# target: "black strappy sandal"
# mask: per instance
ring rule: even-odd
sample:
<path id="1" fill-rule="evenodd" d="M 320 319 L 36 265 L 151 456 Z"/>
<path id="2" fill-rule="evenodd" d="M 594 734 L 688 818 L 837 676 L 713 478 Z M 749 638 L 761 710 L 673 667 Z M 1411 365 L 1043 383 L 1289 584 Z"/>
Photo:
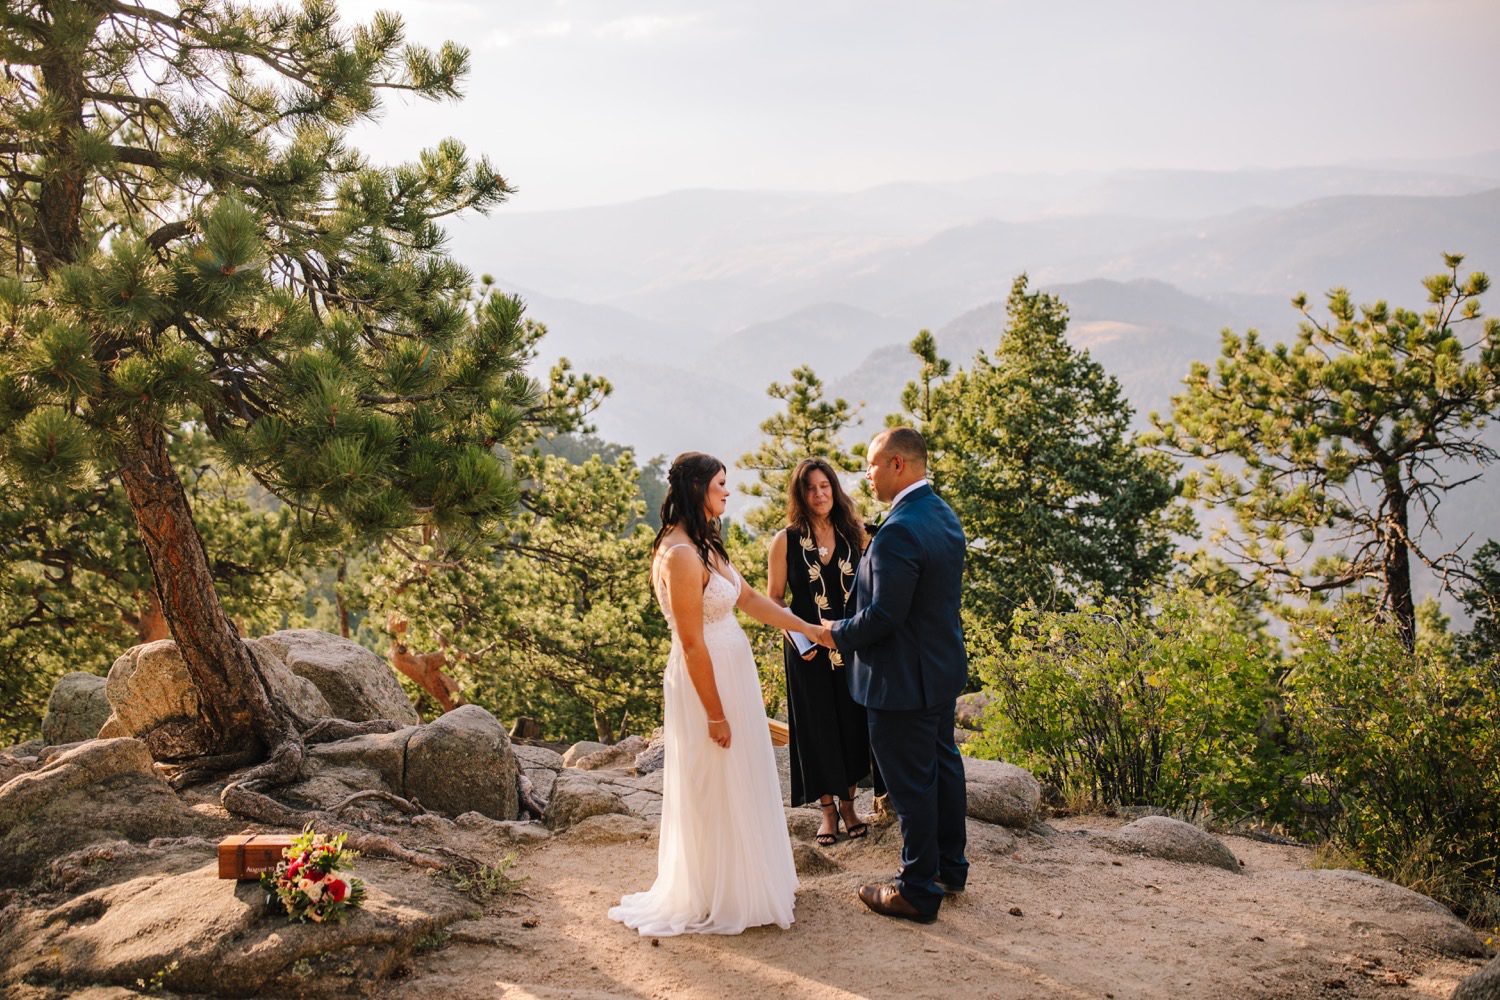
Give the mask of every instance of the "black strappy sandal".
<path id="1" fill-rule="evenodd" d="M 856 812 L 856 822 L 850 825 L 845 818 L 844 822 L 848 839 L 860 839 L 868 835 L 869 831 L 869 824 L 862 821 L 858 821 Z M 854 803 L 854 799 L 845 799 L 844 801 L 848 802 L 852 808 Z"/>
<path id="2" fill-rule="evenodd" d="M 836 842 L 840 819 L 838 808 L 838 801 L 836 797 L 829 804 L 819 803 L 821 809 L 826 810 L 832 809 L 834 821 L 833 826 L 833 832 L 815 834 L 815 841 L 819 846 L 826 847 L 833 846 Z"/>

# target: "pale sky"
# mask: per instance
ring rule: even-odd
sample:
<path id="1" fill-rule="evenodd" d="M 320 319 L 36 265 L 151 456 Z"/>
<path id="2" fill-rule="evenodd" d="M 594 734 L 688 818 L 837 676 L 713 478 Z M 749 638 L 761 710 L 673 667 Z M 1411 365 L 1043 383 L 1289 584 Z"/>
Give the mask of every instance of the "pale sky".
<path id="1" fill-rule="evenodd" d="M 853 191 L 888 182 L 958 180 L 1002 171 L 1045 172 L 1142 167 L 1230 169 L 1449 157 L 1500 149 L 1500 0 L 1050 0 L 928 0 L 901 3 L 867 0 L 624 3 L 605 0 L 341 0 L 344 17 L 362 19 L 381 7 L 401 13 L 415 42 L 458 41 L 471 47 L 472 69 L 460 105 L 391 99 L 379 127 L 360 129 L 356 142 L 380 161 L 396 161 L 450 134 L 489 155 L 501 173 L 521 189 L 510 210 L 549 209 L 621 201 L 686 188 Z"/>

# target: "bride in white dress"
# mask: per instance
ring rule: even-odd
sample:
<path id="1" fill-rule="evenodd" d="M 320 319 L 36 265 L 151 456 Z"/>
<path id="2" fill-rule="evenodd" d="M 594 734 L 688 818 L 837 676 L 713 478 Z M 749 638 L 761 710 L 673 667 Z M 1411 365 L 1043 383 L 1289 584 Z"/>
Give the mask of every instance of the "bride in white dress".
<path id="1" fill-rule="evenodd" d="M 627 895 L 607 914 L 644 935 L 667 936 L 688 933 L 738 934 L 748 927 L 774 923 L 785 929 L 792 923 L 797 879 L 784 817 L 781 792 L 752 647 L 733 614 L 736 607 L 765 624 L 806 634 L 816 628 L 746 585 L 729 562 L 716 525 L 729 495 L 724 464 L 702 453 L 685 453 L 673 461 L 661 513 L 662 527 L 653 546 L 652 582 L 674 637 L 664 676 L 664 774 L 657 877 L 650 890 Z"/>

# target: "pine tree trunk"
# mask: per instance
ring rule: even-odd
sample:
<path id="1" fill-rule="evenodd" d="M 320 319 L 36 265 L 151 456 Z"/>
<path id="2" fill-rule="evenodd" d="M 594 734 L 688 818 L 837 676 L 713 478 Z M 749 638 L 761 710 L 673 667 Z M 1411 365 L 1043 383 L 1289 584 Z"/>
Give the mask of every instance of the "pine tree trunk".
<path id="1" fill-rule="evenodd" d="M 1409 497 L 1401 480 L 1399 468 L 1393 468 L 1385 473 L 1386 497 L 1389 511 L 1388 522 L 1390 528 L 1385 543 L 1382 559 L 1382 568 L 1387 596 L 1401 640 L 1408 650 L 1414 649 L 1416 632 L 1414 603 L 1408 542 L 1409 510 Z"/>
<path id="2" fill-rule="evenodd" d="M 198 689 L 202 711 L 217 737 L 221 754 L 255 748 L 266 752 L 297 736 L 289 716 L 277 706 L 252 657 L 219 602 L 207 555 L 183 488 L 169 459 L 164 428 L 148 415 L 129 416 L 125 436 L 115 447 L 121 475 L 153 573 L 158 600 L 182 659 Z"/>

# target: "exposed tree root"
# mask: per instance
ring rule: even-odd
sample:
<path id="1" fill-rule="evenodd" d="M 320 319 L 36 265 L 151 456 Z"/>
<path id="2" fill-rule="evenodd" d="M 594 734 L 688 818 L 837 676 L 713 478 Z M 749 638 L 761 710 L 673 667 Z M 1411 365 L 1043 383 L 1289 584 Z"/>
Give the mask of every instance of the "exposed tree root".
<path id="1" fill-rule="evenodd" d="M 453 862 L 407 849 L 391 838 L 349 826 L 345 821 L 327 811 L 294 809 L 246 786 L 246 782 L 237 782 L 225 787 L 220 802 L 231 812 L 267 825 L 305 829 L 310 823 L 316 828 L 337 829 L 347 834 L 347 845 L 367 856 L 384 858 L 432 870 L 451 868 Z"/>
<path id="2" fill-rule="evenodd" d="M 364 722 L 352 722 L 348 720 L 332 718 L 322 718 L 308 728 L 303 735 L 302 740 L 304 744 L 310 745 L 334 742 L 356 736 L 396 732 L 405 727 L 400 723 L 390 720 L 375 720 Z"/>
<path id="3" fill-rule="evenodd" d="M 244 750 L 235 752 L 206 756 L 179 764 L 158 762 L 154 765 L 156 772 L 166 780 L 169 786 L 178 791 L 194 785 L 206 782 L 222 774 L 245 766 L 259 759 L 261 754 L 256 750 Z"/>
<path id="4" fill-rule="evenodd" d="M 406 799 L 391 792 L 380 789 L 366 789 L 354 793 L 327 809 L 330 814 L 339 814 L 344 809 L 355 802 L 373 798 L 391 805 L 407 815 L 422 815 L 428 812 L 418 801 Z"/>
<path id="5" fill-rule="evenodd" d="M 528 813 L 538 820 L 544 819 L 545 807 L 536 796 L 534 785 L 526 775 L 523 773 L 518 775 L 518 796 L 521 809 L 523 813 Z"/>

